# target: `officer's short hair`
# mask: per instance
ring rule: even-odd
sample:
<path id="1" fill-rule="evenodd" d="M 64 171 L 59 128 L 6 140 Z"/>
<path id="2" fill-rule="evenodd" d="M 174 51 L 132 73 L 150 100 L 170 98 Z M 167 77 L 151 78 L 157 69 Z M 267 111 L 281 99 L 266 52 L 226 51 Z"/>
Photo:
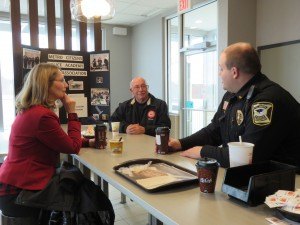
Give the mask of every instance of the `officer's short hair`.
<path id="1" fill-rule="evenodd" d="M 226 56 L 226 65 L 227 69 L 231 69 L 232 67 L 236 67 L 240 70 L 245 73 L 251 74 L 255 74 L 261 71 L 261 65 L 257 51 L 248 43 L 240 42 L 231 45 L 226 48 L 223 52 Z"/>

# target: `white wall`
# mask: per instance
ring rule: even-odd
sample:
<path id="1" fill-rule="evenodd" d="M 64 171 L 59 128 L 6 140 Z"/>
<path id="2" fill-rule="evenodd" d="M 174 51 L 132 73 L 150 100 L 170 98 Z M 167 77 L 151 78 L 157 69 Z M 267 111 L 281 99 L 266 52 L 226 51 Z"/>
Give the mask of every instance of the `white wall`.
<path id="1" fill-rule="evenodd" d="M 163 33 L 164 35 L 163 26 L 163 20 L 161 16 L 158 16 L 154 18 L 133 27 L 132 40 L 132 77 L 139 76 L 144 77 L 149 85 L 149 89 L 152 94 L 158 98 L 164 99 L 164 94 L 163 63 Z"/>
<path id="2" fill-rule="evenodd" d="M 233 43 L 238 42 L 248 42 L 255 46 L 256 42 L 256 0 L 218 0 L 218 51 L 220 55 L 224 48 Z M 222 87 L 220 78 L 219 77 L 218 96 L 220 102 L 225 92 Z"/>
<path id="3" fill-rule="evenodd" d="M 300 40 L 300 28 L 299 24 L 300 18 L 300 0 L 257 0 L 257 17 L 256 34 L 257 32 L 256 40 L 257 46 L 261 46 L 295 40 Z"/>
<path id="4" fill-rule="evenodd" d="M 129 84 L 131 79 L 132 69 L 131 71 L 132 62 L 131 58 L 132 52 L 131 44 L 132 32 L 130 27 L 127 27 L 127 36 L 118 36 L 112 34 L 112 30 L 113 26 L 105 24 L 102 24 L 102 26 L 106 31 L 106 49 L 110 50 L 111 64 L 110 78 L 111 96 L 111 113 L 113 113 L 119 103 L 131 98 L 131 94 L 129 90 Z"/>
<path id="5" fill-rule="evenodd" d="M 300 28 L 299 24 L 300 18 L 300 0 L 288 0 L 284 1 L 278 0 L 257 0 L 257 41 L 256 39 L 257 46 L 261 46 L 297 40 L 300 40 Z M 300 100 L 300 94 L 299 87 L 300 79 L 298 71 L 299 62 L 298 61 L 300 47 L 299 44 L 294 44 L 265 50 L 261 53 L 262 63 L 262 72 L 266 74 L 270 79 L 278 83 L 291 93 L 299 102 Z"/>

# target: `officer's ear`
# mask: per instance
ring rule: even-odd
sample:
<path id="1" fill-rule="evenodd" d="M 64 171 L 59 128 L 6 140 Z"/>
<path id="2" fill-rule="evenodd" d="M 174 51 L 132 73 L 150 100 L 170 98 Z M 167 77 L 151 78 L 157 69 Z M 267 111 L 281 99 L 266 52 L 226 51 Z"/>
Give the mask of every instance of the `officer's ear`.
<path id="1" fill-rule="evenodd" d="M 239 69 L 237 67 L 233 66 L 231 69 L 231 73 L 232 73 L 234 79 L 237 79 L 239 76 Z"/>

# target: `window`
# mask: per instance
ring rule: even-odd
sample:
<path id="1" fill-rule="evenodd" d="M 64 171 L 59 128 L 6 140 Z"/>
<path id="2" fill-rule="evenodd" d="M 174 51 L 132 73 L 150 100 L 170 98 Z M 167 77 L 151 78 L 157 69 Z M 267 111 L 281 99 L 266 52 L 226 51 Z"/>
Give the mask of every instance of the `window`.
<path id="1" fill-rule="evenodd" d="M 178 114 L 179 110 L 180 87 L 179 72 L 179 45 L 178 22 L 178 17 L 174 17 L 174 18 L 167 20 L 167 35 L 168 39 L 167 44 L 168 42 L 167 51 L 167 62 L 168 73 L 167 71 L 168 77 L 168 104 L 170 113 Z"/>
<path id="2" fill-rule="evenodd" d="M 14 81 L 13 63 L 12 42 L 12 38 L 9 8 L 10 8 L 9 1 L 0 0 L 0 36 L 2 41 L 0 43 L 0 120 L 0 131 L 4 131 L 9 132 L 11 126 L 15 117 L 15 104 Z M 45 0 L 38 0 L 39 28 L 39 47 L 44 48 L 48 48 L 48 37 L 46 20 L 45 15 Z M 30 36 L 28 20 L 28 1 L 20 1 L 21 19 L 21 43 L 24 45 L 30 45 Z M 57 49 L 64 49 L 63 29 L 61 24 L 60 11 L 61 0 L 55 0 L 56 24 L 56 43 Z M 79 29 L 78 22 L 72 21 L 72 50 L 80 50 L 79 33 Z M 87 43 L 88 51 L 94 51 L 93 25 L 89 25 L 87 31 Z M 102 29 L 102 42 L 105 43 L 105 33 Z M 105 49 L 105 45 L 103 45 L 103 49 Z"/>
<path id="3" fill-rule="evenodd" d="M 167 91 L 167 99 L 170 113 L 178 114 L 183 122 L 180 126 L 180 136 L 186 136 L 191 134 L 207 125 L 211 120 L 217 108 L 218 86 L 217 37 L 217 0 L 212 2 L 203 4 L 202 5 L 176 17 L 171 18 L 166 20 L 167 30 Z"/>
<path id="4" fill-rule="evenodd" d="M 1 78 L 0 85 L 0 101 L 0 109 L 2 113 L 0 113 L 4 118 L 0 118 L 0 131 L 7 130 L 9 129 L 13 121 L 15 116 L 14 97 L 14 85 L 13 68 L 12 43 L 11 26 L 10 21 L 1 19 L 0 22 L 0 35 L 2 40 L 6 40 L 0 42 L 0 72 L 1 70 L 0 77 Z"/>

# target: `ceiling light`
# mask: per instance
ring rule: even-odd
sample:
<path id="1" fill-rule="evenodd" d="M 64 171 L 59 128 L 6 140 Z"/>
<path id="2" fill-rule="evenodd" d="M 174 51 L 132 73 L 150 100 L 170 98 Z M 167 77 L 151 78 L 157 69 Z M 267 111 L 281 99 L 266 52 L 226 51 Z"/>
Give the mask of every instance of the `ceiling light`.
<path id="1" fill-rule="evenodd" d="M 70 3 L 70 7 L 71 13 L 74 19 L 81 22 L 92 23 L 99 23 L 99 22 L 113 18 L 113 17 L 115 13 L 114 0 L 71 0 Z"/>

